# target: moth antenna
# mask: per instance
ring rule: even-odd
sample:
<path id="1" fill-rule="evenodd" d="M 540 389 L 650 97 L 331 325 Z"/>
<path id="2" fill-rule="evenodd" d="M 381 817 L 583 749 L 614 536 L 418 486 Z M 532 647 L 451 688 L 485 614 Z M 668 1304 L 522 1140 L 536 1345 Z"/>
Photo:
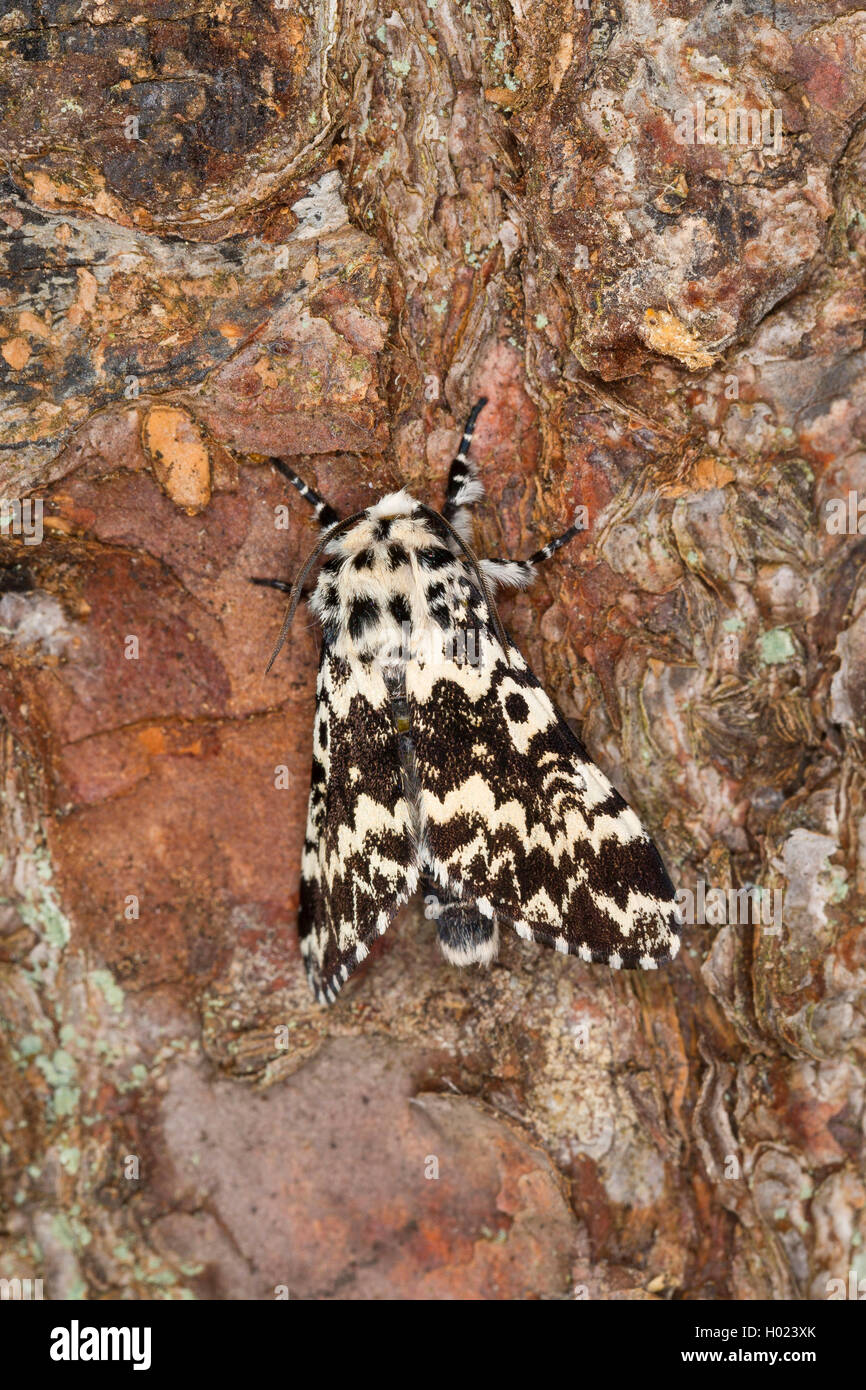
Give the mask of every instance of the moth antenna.
<path id="1" fill-rule="evenodd" d="M 468 544 L 450 522 L 442 515 L 423 503 L 418 503 L 420 510 L 432 518 L 443 523 L 459 546 L 467 560 L 478 582 L 505 657 L 506 663 L 510 666 L 509 642 L 490 590 L 477 558 Z"/>
<path id="2" fill-rule="evenodd" d="M 300 601 L 303 583 L 315 562 L 326 545 L 361 519 L 366 514 L 363 509 L 340 521 L 323 534 L 308 557 L 292 586 L 288 605 L 276 646 L 265 669 L 265 676 L 269 673 L 284 643 Z"/>

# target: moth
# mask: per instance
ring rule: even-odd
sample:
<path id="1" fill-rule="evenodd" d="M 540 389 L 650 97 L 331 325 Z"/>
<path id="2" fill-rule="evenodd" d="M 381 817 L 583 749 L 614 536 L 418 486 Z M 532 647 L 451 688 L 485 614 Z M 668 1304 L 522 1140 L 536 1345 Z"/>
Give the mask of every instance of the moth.
<path id="1" fill-rule="evenodd" d="M 498 951 L 500 925 L 510 925 L 520 937 L 610 967 L 653 969 L 675 956 L 679 945 L 676 896 L 659 854 L 634 812 L 591 759 L 502 626 L 492 593 L 497 587 L 526 588 L 541 565 L 578 532 L 574 525 L 525 560 L 477 559 L 470 546 L 471 511 L 484 489 L 468 451 L 483 398 L 473 407 L 450 471 L 441 514 L 401 489 L 344 519 L 280 459 L 271 460 L 313 508 L 322 534 L 293 585 L 270 579 L 254 580 L 291 594 L 270 670 L 287 636 L 308 575 L 322 552 L 326 557 L 308 600 L 323 633 L 317 683 L 310 799 L 301 867 L 299 939 L 309 981 L 317 1001 L 331 1003 L 401 907 L 419 888 L 425 892 L 442 951 L 454 966 L 492 962 Z"/>

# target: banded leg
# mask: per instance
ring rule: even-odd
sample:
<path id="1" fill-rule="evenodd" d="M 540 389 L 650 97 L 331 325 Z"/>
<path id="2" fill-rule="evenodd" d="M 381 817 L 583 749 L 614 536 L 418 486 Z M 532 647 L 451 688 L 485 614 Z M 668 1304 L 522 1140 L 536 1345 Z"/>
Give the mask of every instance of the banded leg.
<path id="1" fill-rule="evenodd" d="M 335 509 L 310 487 L 286 464 L 279 458 L 274 457 L 269 460 L 277 469 L 298 491 L 301 495 L 313 508 L 317 519 L 322 529 L 326 530 L 341 520 Z M 282 580 L 264 577 L 251 577 L 249 582 L 262 587 L 270 587 L 287 594 L 292 592 L 292 584 Z M 309 595 L 305 592 L 304 597 Z"/>
<path id="2" fill-rule="evenodd" d="M 571 540 L 585 528 L 575 523 L 559 536 L 548 542 L 532 555 L 527 563 L 532 564 L 539 564 L 551 557 L 554 553 Z"/>
<path id="3" fill-rule="evenodd" d="M 339 513 L 313 489 L 306 484 L 289 466 L 280 459 L 274 457 L 269 460 L 277 469 L 298 491 L 305 500 L 312 506 L 319 524 L 323 529 L 327 529 L 337 523 L 340 519 Z"/>
<path id="4" fill-rule="evenodd" d="M 584 528 L 575 523 L 559 536 L 547 543 L 526 560 L 517 561 L 497 558 L 481 560 L 481 567 L 486 577 L 494 584 L 521 589 L 528 587 L 535 576 L 535 567 L 552 556 L 555 552 L 571 540 Z"/>
<path id="5" fill-rule="evenodd" d="M 450 468 L 445 501 L 442 515 L 467 539 L 470 523 L 468 507 L 483 496 L 483 484 L 479 478 L 475 463 L 468 459 L 468 453 L 478 416 L 488 401 L 482 396 L 470 412 L 458 450 Z"/>

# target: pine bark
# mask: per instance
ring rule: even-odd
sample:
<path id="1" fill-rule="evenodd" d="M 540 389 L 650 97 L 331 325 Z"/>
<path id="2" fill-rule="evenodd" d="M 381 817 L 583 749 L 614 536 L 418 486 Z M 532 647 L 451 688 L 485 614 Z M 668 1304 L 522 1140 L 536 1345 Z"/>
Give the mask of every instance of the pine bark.
<path id="1" fill-rule="evenodd" d="M 181 6 L 24 0 L 0 22 L 3 61 L 2 496 L 41 504 L 41 543 L 12 508 L 0 539 L 0 702 L 4 799 L 0 952 L 1 1275 L 44 1278 L 46 1297 L 386 1298 L 827 1298 L 830 1280 L 866 1275 L 864 1181 L 866 514 L 864 351 L 866 15 L 841 1 L 735 5 L 411 1 L 398 11 L 369 0 Z M 691 917 L 678 961 L 655 976 L 622 976 L 510 939 L 490 972 L 453 972 L 418 910 L 403 916 L 330 1012 L 309 999 L 294 934 L 310 749 L 317 634 L 300 621 L 275 676 L 262 674 L 282 616 L 280 596 L 249 585 L 251 574 L 292 579 L 316 535 L 310 514 L 266 459 L 279 454 L 342 510 L 401 485 L 435 506 L 468 407 L 488 396 L 473 446 L 487 490 L 475 539 L 481 554 L 525 555 L 585 507 L 586 529 L 503 614 L 520 647 L 598 761 L 651 827 Z M 762 890 L 766 920 L 742 921 L 747 886 Z"/>

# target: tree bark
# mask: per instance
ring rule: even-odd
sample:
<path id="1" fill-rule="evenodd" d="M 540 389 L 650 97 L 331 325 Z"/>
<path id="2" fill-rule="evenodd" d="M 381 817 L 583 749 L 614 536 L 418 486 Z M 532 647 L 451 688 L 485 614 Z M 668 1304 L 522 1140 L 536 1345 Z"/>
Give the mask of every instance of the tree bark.
<path id="1" fill-rule="evenodd" d="M 866 839 L 863 817 L 866 659 L 864 331 L 866 16 L 841 0 L 781 4 L 457 3 L 225 3 L 211 13 L 132 0 L 23 2 L 0 21 L 5 85 L 1 349 L 4 386 L 0 611 L 3 808 L 0 1274 L 44 1278 L 46 1297 L 389 1298 L 823 1299 L 863 1266 Z M 275 675 L 262 674 L 283 614 L 280 595 L 250 586 L 250 575 L 293 578 L 316 535 L 310 512 L 266 459 L 280 455 L 342 511 L 402 485 L 437 506 L 464 416 L 487 395 L 473 447 L 486 488 L 475 537 L 480 553 L 524 556 L 585 508 L 586 528 L 502 614 L 517 643 L 596 759 L 652 829 L 690 917 L 678 960 L 652 976 L 620 975 L 508 938 L 491 970 L 453 971 L 418 908 L 402 916 L 330 1011 L 310 1001 L 294 934 L 310 757 L 317 633 L 300 620 Z M 742 888 L 761 889 L 764 918 L 750 921 Z"/>

